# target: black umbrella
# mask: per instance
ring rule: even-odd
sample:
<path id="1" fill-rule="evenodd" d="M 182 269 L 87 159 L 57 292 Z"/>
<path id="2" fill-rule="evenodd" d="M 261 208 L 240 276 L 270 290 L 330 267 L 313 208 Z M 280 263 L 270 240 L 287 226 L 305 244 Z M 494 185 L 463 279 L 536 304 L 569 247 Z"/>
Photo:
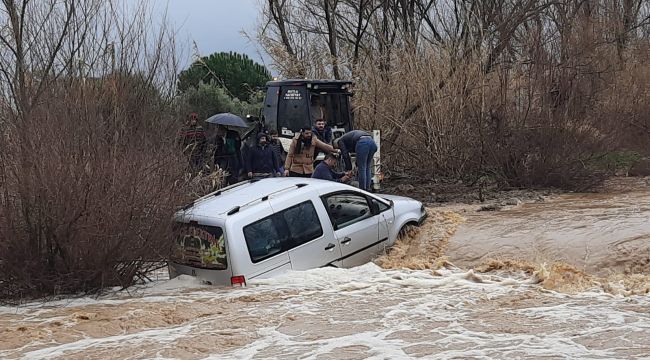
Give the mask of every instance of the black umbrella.
<path id="1" fill-rule="evenodd" d="M 214 115 L 209 118 L 205 121 L 209 123 L 227 126 L 239 127 L 246 128 L 250 126 L 240 117 L 231 113 L 220 113 L 215 115 Z"/>

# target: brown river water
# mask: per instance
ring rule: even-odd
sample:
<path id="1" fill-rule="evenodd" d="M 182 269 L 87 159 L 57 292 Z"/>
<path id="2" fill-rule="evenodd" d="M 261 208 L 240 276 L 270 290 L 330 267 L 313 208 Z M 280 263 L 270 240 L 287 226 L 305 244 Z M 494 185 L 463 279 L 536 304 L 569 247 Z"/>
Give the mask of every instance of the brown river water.
<path id="1" fill-rule="evenodd" d="M 650 186 L 647 180 L 641 179 L 603 193 L 558 195 L 544 202 L 523 204 L 495 212 L 476 212 L 476 206 L 460 205 L 429 209 L 430 217 L 424 226 L 398 242 L 390 252 L 373 263 L 352 269 L 327 268 L 286 274 L 277 278 L 253 281 L 247 288 L 215 288 L 185 276 L 170 280 L 161 279 L 128 292 L 116 292 L 96 298 L 73 298 L 45 303 L 32 303 L 17 307 L 0 307 L 0 358 L 17 359 L 295 359 L 408 359 L 412 358 L 459 359 L 525 358 L 572 359 L 650 358 Z"/>

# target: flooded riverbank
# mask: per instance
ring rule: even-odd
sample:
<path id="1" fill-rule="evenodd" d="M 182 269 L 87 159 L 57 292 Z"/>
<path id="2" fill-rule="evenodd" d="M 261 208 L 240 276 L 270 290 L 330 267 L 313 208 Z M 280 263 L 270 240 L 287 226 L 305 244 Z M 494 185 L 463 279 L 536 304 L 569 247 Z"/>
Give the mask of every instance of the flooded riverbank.
<path id="1" fill-rule="evenodd" d="M 252 281 L 247 288 L 219 288 L 204 286 L 189 276 L 156 282 L 128 293 L 121 292 L 96 299 L 84 298 L 15 307 L 0 307 L 0 358 L 49 359 L 113 358 L 118 359 L 169 358 L 190 359 L 336 359 L 483 358 L 646 358 L 650 353 L 650 286 L 648 264 L 650 232 L 650 188 L 639 184 L 604 193 L 559 195 L 545 201 L 514 206 L 498 212 L 476 212 L 476 206 L 457 205 L 429 209 L 431 215 L 423 228 L 402 240 L 391 252 L 374 263 L 351 269 L 326 268 L 288 274 L 273 279 Z"/>
<path id="2" fill-rule="evenodd" d="M 644 179 L 634 179 L 625 186 L 615 183 L 610 185 L 607 193 L 567 194 L 559 195 L 545 201 L 528 203 L 503 211 L 491 212 L 468 212 L 464 214 L 467 221 L 459 228 L 447 251 L 451 261 L 460 266 L 467 267 L 477 266 L 489 259 L 511 259 L 550 264 L 561 261 L 593 275 L 605 276 L 617 273 L 650 273 L 650 188 Z"/>

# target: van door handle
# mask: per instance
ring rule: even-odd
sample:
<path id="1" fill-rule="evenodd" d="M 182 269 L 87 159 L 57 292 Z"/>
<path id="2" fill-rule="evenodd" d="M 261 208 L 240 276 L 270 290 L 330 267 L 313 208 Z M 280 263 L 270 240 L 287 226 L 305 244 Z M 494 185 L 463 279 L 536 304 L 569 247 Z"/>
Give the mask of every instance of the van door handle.
<path id="1" fill-rule="evenodd" d="M 351 238 L 347 237 L 346 236 L 342 242 L 341 240 L 341 245 L 347 245 L 351 242 Z"/>
<path id="2" fill-rule="evenodd" d="M 324 248 L 324 250 L 331 251 L 334 249 L 335 245 L 336 244 L 330 243 Z"/>

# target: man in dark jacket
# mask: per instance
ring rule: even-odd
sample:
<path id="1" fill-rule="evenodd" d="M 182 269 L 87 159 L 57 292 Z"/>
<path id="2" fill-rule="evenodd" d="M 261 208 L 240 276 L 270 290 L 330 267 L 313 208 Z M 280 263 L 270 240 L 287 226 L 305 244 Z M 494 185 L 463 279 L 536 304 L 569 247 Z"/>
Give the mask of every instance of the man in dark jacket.
<path id="1" fill-rule="evenodd" d="M 317 139 L 326 144 L 330 145 L 332 144 L 333 134 L 332 129 L 328 126 L 326 126 L 326 121 L 321 118 L 315 120 L 315 124 L 312 128 L 312 132 L 316 137 Z M 314 161 L 318 157 L 321 152 L 317 150 L 314 154 Z"/>
<path id="2" fill-rule="evenodd" d="M 270 139 L 270 145 L 279 161 L 280 167 L 278 170 L 280 173 L 284 173 L 284 163 L 286 160 L 286 156 L 287 154 L 279 138 L 277 130 L 273 129 L 269 131 Z"/>
<path id="3" fill-rule="evenodd" d="M 349 181 L 350 177 L 349 173 L 337 172 L 334 169 L 338 163 L 338 159 L 336 155 L 332 154 L 327 154 L 325 158 L 315 169 L 312 175 L 312 178 L 333 181 L 345 183 Z"/>
<path id="4" fill-rule="evenodd" d="M 350 153 L 353 150 L 356 154 L 356 162 L 358 174 L 359 188 L 369 192 L 372 178 L 372 160 L 378 148 L 375 142 L 370 134 L 364 131 L 358 130 L 352 130 L 334 141 L 334 148 L 340 149 L 343 158 L 345 162 L 346 172 L 352 169 Z"/>
<path id="5" fill-rule="evenodd" d="M 228 172 L 228 177 L 226 181 L 228 185 L 236 183 L 238 181 L 241 170 L 243 166 L 243 161 L 241 151 L 242 142 L 239 133 L 233 130 L 229 130 L 224 125 L 219 125 L 217 129 L 214 141 L 215 148 L 214 151 L 214 163 L 224 170 Z"/>
<path id="6" fill-rule="evenodd" d="M 332 129 L 326 125 L 326 121 L 321 118 L 315 120 L 315 124 L 312 128 L 313 134 L 321 141 L 327 144 L 332 144 L 332 140 L 333 136 Z"/>
<path id="7" fill-rule="evenodd" d="M 279 167 L 279 163 L 273 150 L 269 145 L 268 135 L 264 133 L 257 134 L 257 144 L 249 149 L 247 153 L 246 166 L 246 171 L 249 178 L 264 178 L 274 176 L 281 176 L 278 171 Z"/>

